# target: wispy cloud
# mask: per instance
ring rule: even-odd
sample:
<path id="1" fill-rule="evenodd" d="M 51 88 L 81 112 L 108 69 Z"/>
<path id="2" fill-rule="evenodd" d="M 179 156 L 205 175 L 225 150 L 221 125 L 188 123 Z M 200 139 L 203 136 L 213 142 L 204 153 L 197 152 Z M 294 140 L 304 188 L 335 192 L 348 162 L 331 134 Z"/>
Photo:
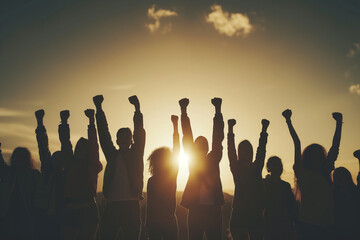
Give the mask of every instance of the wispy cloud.
<path id="1" fill-rule="evenodd" d="M 360 42 L 357 42 L 353 44 L 353 45 L 349 50 L 347 54 L 348 59 L 349 58 L 352 58 L 359 53 L 360 53 Z"/>
<path id="2" fill-rule="evenodd" d="M 211 12 L 206 17 L 206 21 L 213 24 L 215 29 L 221 34 L 224 34 L 230 37 L 235 35 L 236 36 L 241 36 L 245 37 L 255 30 L 250 21 L 249 17 L 245 14 L 239 13 L 231 13 L 224 11 L 220 5 L 211 5 Z"/>
<path id="3" fill-rule="evenodd" d="M 10 117 L 21 116 L 26 115 L 26 113 L 19 111 L 14 110 L 5 108 L 1 108 L 0 106 L 0 117 Z"/>
<path id="4" fill-rule="evenodd" d="M 174 16 L 175 16 L 179 15 L 174 11 L 163 9 L 161 9 L 155 10 L 155 5 L 152 6 L 152 7 L 148 9 L 148 17 L 156 21 L 154 23 L 146 24 L 145 26 L 153 33 L 157 31 L 162 31 L 160 32 L 165 33 L 171 31 L 172 26 L 171 23 L 162 24 L 160 21 L 162 18 L 166 18 Z"/>
<path id="5" fill-rule="evenodd" d="M 354 84 L 349 87 L 349 91 L 350 93 L 360 95 L 360 84 Z"/>

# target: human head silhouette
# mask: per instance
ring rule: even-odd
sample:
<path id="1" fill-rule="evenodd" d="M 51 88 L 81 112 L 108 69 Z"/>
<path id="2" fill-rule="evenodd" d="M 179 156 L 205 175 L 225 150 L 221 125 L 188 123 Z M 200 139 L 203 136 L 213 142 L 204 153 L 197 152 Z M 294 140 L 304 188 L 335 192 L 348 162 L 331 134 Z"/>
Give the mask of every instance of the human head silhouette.
<path id="1" fill-rule="evenodd" d="M 251 144 L 248 140 L 243 140 L 243 141 L 239 143 L 238 148 L 238 159 L 240 160 L 247 165 L 249 165 L 252 163 L 253 157 L 253 148 Z"/>
<path id="2" fill-rule="evenodd" d="M 75 147 L 74 154 L 75 158 L 78 159 L 84 159 L 88 157 L 89 157 L 90 151 L 90 147 L 88 139 L 81 137 L 78 141 Z"/>
<path id="3" fill-rule="evenodd" d="M 56 170 L 62 170 L 64 167 L 64 160 L 63 153 L 61 151 L 57 151 L 53 153 L 51 157 L 51 161 L 52 167 Z"/>
<path id="4" fill-rule="evenodd" d="M 304 166 L 306 169 L 314 171 L 320 171 L 322 167 L 323 162 L 324 163 L 327 156 L 327 153 L 324 147 L 318 144 L 311 144 L 305 148 L 302 154 L 302 158 Z"/>
<path id="5" fill-rule="evenodd" d="M 117 139 L 116 141 L 120 149 L 129 149 L 130 145 L 133 143 L 132 138 L 132 133 L 130 129 L 128 128 L 120 128 L 117 133 Z"/>
<path id="6" fill-rule="evenodd" d="M 203 157 L 201 156 L 206 156 L 209 150 L 208 142 L 206 138 L 202 136 L 200 136 L 196 138 L 194 144 L 194 150 L 196 154 L 197 155 Z"/>
<path id="7" fill-rule="evenodd" d="M 33 160 L 30 152 L 27 148 L 23 147 L 19 147 L 15 148 L 11 156 L 10 161 L 10 166 L 17 170 L 29 170 L 34 168 Z"/>
<path id="8" fill-rule="evenodd" d="M 272 177 L 279 178 L 282 174 L 283 170 L 283 166 L 282 162 L 280 158 L 276 156 L 273 156 L 269 158 L 266 165 L 267 170 L 270 174 Z"/>
<path id="9" fill-rule="evenodd" d="M 156 149 L 152 152 L 148 158 L 149 166 L 149 171 L 152 176 L 157 176 L 162 175 L 160 176 L 166 175 L 166 174 L 171 172 L 172 165 L 172 161 L 171 160 L 172 154 L 171 150 L 167 147 L 161 147 Z"/>
<path id="10" fill-rule="evenodd" d="M 347 169 L 343 167 L 338 167 L 340 168 L 336 168 L 333 173 L 333 178 L 334 186 L 342 188 L 343 187 L 355 186 L 351 174 Z"/>

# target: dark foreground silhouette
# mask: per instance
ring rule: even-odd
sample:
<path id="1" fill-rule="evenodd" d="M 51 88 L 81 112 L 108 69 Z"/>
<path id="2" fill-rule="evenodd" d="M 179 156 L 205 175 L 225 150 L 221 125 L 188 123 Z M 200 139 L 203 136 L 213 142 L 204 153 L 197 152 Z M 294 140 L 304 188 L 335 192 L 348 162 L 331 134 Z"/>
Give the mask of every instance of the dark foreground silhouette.
<path id="1" fill-rule="evenodd" d="M 93 99 L 96 109 L 96 126 L 95 121 L 95 110 L 88 109 L 84 112 L 89 121 L 88 128 L 88 138 L 80 138 L 74 149 L 70 140 L 69 110 L 60 111 L 59 138 L 62 150 L 50 153 L 47 133 L 44 123 L 45 110 L 35 111 L 37 126 L 35 130 L 41 164 L 41 171 L 36 170 L 29 149 L 22 147 L 15 148 L 7 165 L 3 159 L 0 142 L 0 239 L 57 239 L 74 240 L 81 239 L 174 240 L 178 239 L 201 240 L 205 238 L 209 240 L 231 239 L 238 240 L 334 240 L 341 239 L 358 240 L 360 235 L 360 172 L 355 185 L 349 171 L 343 167 L 334 168 L 339 153 L 343 119 L 342 113 L 332 113 L 336 126 L 331 148 L 328 153 L 320 144 L 311 144 L 302 151 L 301 142 L 292 123 L 292 111 L 288 109 L 282 113 L 294 144 L 294 157 L 295 189 L 294 194 L 289 184 L 281 179 L 283 169 L 282 160 L 277 156 L 271 156 L 266 163 L 267 176 L 263 179 L 262 172 L 265 163 L 269 121 L 263 118 L 259 142 L 254 161 L 252 144 L 245 139 L 235 149 L 234 119 L 228 120 L 228 157 L 235 186 L 234 198 L 223 193 L 219 165 L 223 156 L 224 122 L 221 110 L 222 98 L 214 98 L 210 101 L 215 110 L 211 148 L 203 135 L 194 139 L 187 108 L 190 100 L 184 97 L 180 102 L 182 136 L 184 151 L 189 157 L 189 177 L 183 194 L 177 193 L 178 156 L 180 151 L 180 139 L 177 116 L 170 117 L 173 127 L 173 149 L 162 147 L 155 149 L 148 158 L 150 177 L 148 184 L 147 195 L 143 193 L 145 132 L 139 99 L 135 96 L 129 97 L 129 101 L 134 107 L 134 132 L 125 126 L 116 132 L 116 148 L 113 142 L 102 106 L 103 96 L 98 94 Z M 98 138 L 107 162 L 104 175 L 103 194 L 96 195 L 98 175 L 102 168 L 99 158 Z M 360 166 L 360 149 L 353 153 Z"/>

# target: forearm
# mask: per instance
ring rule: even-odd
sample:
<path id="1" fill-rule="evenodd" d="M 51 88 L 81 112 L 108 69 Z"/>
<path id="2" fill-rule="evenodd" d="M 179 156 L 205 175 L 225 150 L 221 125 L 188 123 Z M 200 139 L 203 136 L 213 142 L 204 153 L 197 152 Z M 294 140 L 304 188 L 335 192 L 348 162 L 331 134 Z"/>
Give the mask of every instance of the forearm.
<path id="1" fill-rule="evenodd" d="M 212 149 L 213 151 L 217 149 L 222 149 L 222 142 L 224 138 L 224 124 L 223 117 L 221 113 L 216 113 L 214 118 L 213 121 L 213 132 Z"/>
<path id="2" fill-rule="evenodd" d="M 235 141 L 234 139 L 235 137 L 233 133 L 229 131 L 227 138 L 228 138 L 227 151 L 228 149 L 228 158 L 231 166 L 234 162 L 237 161 L 237 158 L 235 145 Z"/>
<path id="3" fill-rule="evenodd" d="M 290 134 L 293 140 L 295 151 L 294 155 L 295 154 L 294 158 L 295 164 L 296 165 L 301 163 L 301 143 L 299 138 L 292 124 L 291 120 L 287 120 L 286 123 L 287 123 Z"/>
<path id="4" fill-rule="evenodd" d="M 187 114 L 182 114 L 181 117 L 181 122 L 183 137 L 183 143 L 184 149 L 186 152 L 191 151 L 191 149 L 193 142 L 193 136 L 190 121 L 189 116 L 188 118 Z"/>

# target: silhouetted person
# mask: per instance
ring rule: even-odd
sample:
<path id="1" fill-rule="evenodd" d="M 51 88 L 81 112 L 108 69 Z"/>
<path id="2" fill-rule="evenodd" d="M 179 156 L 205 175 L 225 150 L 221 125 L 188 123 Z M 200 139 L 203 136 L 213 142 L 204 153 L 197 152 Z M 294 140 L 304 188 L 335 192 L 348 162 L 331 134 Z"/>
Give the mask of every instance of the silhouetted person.
<path id="1" fill-rule="evenodd" d="M 189 176 L 182 198 L 181 205 L 189 210 L 188 220 L 189 240 L 195 240 L 202 239 L 205 233 L 207 240 L 215 239 L 217 240 L 222 238 L 222 215 L 221 206 L 225 203 L 222 190 L 219 165 L 222 157 L 222 142 L 224 138 L 224 126 L 223 117 L 221 111 L 222 98 L 215 98 L 211 101 L 214 106 L 216 111 L 213 124 L 212 150 L 209 152 L 208 140 L 204 137 L 200 136 L 194 141 L 189 117 L 187 115 L 187 107 L 189 103 L 188 99 L 184 98 L 179 101 L 181 109 L 181 122 L 183 134 L 183 144 L 185 153 L 190 157 L 189 164 Z"/>
<path id="2" fill-rule="evenodd" d="M 266 166 L 267 170 L 269 173 L 264 180 L 264 190 L 265 196 L 264 200 L 265 204 L 264 215 L 265 230 L 264 235 L 264 240 L 288 240 L 295 239 L 295 223 L 297 216 L 297 203 L 289 183 L 282 180 L 281 177 L 283 170 L 283 165 L 281 160 L 278 156 L 273 156 L 268 159 Z"/>
<path id="3" fill-rule="evenodd" d="M 335 169 L 333 173 L 334 189 L 335 216 L 335 225 L 336 239 L 353 240 L 359 239 L 360 233 L 360 187 L 359 183 L 360 173 L 358 174 L 357 181 L 357 185 L 354 184 L 351 174 L 345 167 L 340 167 Z M 354 152 L 354 156 L 358 158 L 360 163 L 360 151 Z"/>
<path id="4" fill-rule="evenodd" d="M 95 201 L 97 186 L 98 173 L 102 170 L 102 166 L 99 160 L 99 150 L 95 125 L 95 111 L 91 109 L 87 109 L 84 114 L 89 118 L 88 133 L 88 139 L 80 138 L 77 142 L 74 153 L 70 139 L 70 129 L 67 121 L 69 117 L 69 111 L 63 111 L 60 113 L 61 119 L 61 123 L 59 126 L 59 135 L 61 143 L 61 150 L 65 160 L 65 173 L 66 173 L 64 194 L 65 200 L 64 223 L 64 239 L 94 239 L 97 230 L 99 219 L 98 209 Z"/>
<path id="5" fill-rule="evenodd" d="M 238 146 L 238 154 L 236 154 L 234 135 L 233 130 L 233 126 L 237 123 L 233 118 L 227 121 L 229 126 L 228 139 L 228 156 L 230 163 L 230 168 L 233 175 L 235 186 L 235 190 L 233 202 L 233 208 L 230 223 L 230 230 L 234 239 L 234 240 L 243 239 L 248 239 L 255 240 L 263 238 L 264 225 L 263 222 L 264 198 L 264 191 L 263 186 L 262 171 L 264 164 L 266 152 L 267 136 L 267 130 L 269 123 L 269 121 L 265 119 L 262 120 L 262 130 L 260 134 L 259 144 L 254 163 L 253 160 L 253 149 L 251 143 L 246 140 L 242 141 Z"/>
<path id="6" fill-rule="evenodd" d="M 96 116 L 100 144 L 104 153 L 107 163 L 105 170 L 103 186 L 103 192 L 106 203 L 100 226 L 99 235 L 100 239 L 114 239 L 117 235 L 119 230 L 121 230 L 126 240 L 135 240 L 139 238 L 140 226 L 141 225 L 139 201 L 143 199 L 142 195 L 143 183 L 143 173 L 144 165 L 143 160 L 145 141 L 145 131 L 143 127 L 143 116 L 140 110 L 140 105 L 137 97 L 133 96 L 129 98 L 130 103 L 134 105 L 135 109 L 134 118 L 134 133 L 133 137 L 130 128 L 120 128 L 117 133 L 117 138 L 116 142 L 120 148 L 118 150 L 113 144 L 105 115 L 102 109 L 103 96 L 99 95 L 92 98 L 97 109 Z"/>
<path id="7" fill-rule="evenodd" d="M 178 236 L 178 232 L 177 219 L 175 214 L 176 206 L 176 199 L 177 177 L 179 168 L 178 163 L 179 159 L 180 144 L 178 128 L 178 117 L 173 115 L 171 118 L 173 125 L 174 132 L 173 135 L 173 151 L 166 147 L 162 147 L 157 149 L 152 152 L 148 159 L 149 163 L 149 169 L 151 176 L 148 181 L 147 188 L 147 205 L 146 224 L 148 235 L 150 240 L 176 240 Z"/>
<path id="8" fill-rule="evenodd" d="M 299 218 L 298 225 L 298 240 L 304 239 L 308 240 L 315 239 L 332 239 L 334 236 L 333 232 L 334 220 L 334 201 L 332 191 L 332 183 L 330 174 L 334 167 L 334 163 L 338 155 L 341 136 L 342 121 L 342 117 L 341 113 L 333 113 L 333 117 L 336 121 L 336 128 L 332 145 L 328 154 L 322 145 L 312 144 L 305 148 L 301 155 L 301 142 L 292 124 L 291 119 L 292 112 L 288 109 L 282 113 L 285 118 L 291 135 L 294 142 L 295 150 L 295 162 L 293 167 L 296 179 L 296 184 L 300 194 Z"/>
<path id="9" fill-rule="evenodd" d="M 14 150 L 10 159 L 10 166 L 7 165 L 4 160 L 1 153 L 1 142 L 0 145 L 0 239 L 34 239 L 35 225 L 35 215 L 33 201 L 39 175 L 39 170 L 34 169 L 33 162 L 30 151 L 26 148 L 22 147 L 18 147 Z"/>
<path id="10" fill-rule="evenodd" d="M 35 112 L 35 114 L 37 121 L 36 135 L 38 146 L 41 165 L 41 172 L 36 192 L 35 201 L 35 205 L 38 211 L 39 223 L 36 235 L 36 239 L 61 239 L 61 229 L 62 221 L 61 217 L 64 210 L 64 184 L 65 180 L 64 169 L 64 159 L 61 151 L 55 151 L 52 156 L 49 149 L 48 136 L 43 122 L 43 120 L 45 113 L 42 109 Z"/>

